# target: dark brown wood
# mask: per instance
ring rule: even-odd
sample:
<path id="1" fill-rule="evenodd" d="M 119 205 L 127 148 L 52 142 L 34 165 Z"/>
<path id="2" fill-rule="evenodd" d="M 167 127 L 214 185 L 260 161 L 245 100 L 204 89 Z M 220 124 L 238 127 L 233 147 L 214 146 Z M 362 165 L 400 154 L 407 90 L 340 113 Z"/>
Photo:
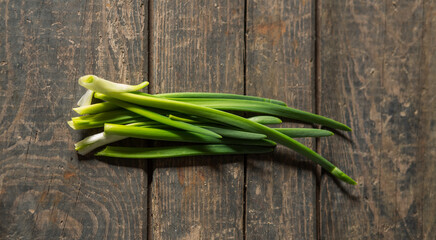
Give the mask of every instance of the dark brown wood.
<path id="1" fill-rule="evenodd" d="M 425 1 L 423 4 L 423 14 L 422 49 L 420 55 L 420 82 L 419 106 L 418 110 L 420 115 L 419 122 L 419 128 L 418 151 L 417 156 L 422 165 L 419 169 L 423 172 L 419 176 L 421 179 L 421 190 L 422 208 L 420 209 L 422 218 L 422 239 L 436 239 L 436 204 L 436 143 L 436 90 L 436 5 L 435 1 Z"/>
<path id="2" fill-rule="evenodd" d="M 153 1 L 152 29 L 151 90 L 155 93 L 190 91 L 215 92 L 222 92 L 243 94 L 243 45 L 244 8 L 243 1 Z M 204 157 L 169 159 L 154 160 L 151 199 L 151 239 L 242 239 L 243 217 L 243 157 L 225 157 Z"/>
<path id="3" fill-rule="evenodd" d="M 0 239 L 316 239 L 403 239 L 436 239 L 436 97 L 436 1 L 335 1 L 331 0 L 309 1 L 222 1 L 152 1 L 149 15 L 148 1 L 137 0 L 47 1 L 2 0 L 0 7 Z M 76 81 L 83 74 L 95 74 L 117 82 L 137 83 L 150 76 L 152 93 L 185 91 L 225 92 L 243 94 L 253 95 L 283 100 L 293 107 L 315 112 L 316 99 L 315 62 L 320 70 L 320 113 L 346 123 L 355 130 L 349 133 L 337 132 L 336 136 L 320 140 L 320 153 L 358 181 L 358 187 L 348 186 L 323 173 L 321 180 L 319 202 L 316 202 L 315 166 L 309 160 L 281 147 L 271 156 L 249 156 L 244 170 L 244 157 L 204 157 L 158 160 L 152 162 L 77 156 L 73 144 L 89 132 L 70 130 L 65 121 L 75 114 L 70 110 L 85 91 Z M 319 62 L 315 52 L 315 35 L 319 35 Z M 315 6 L 318 2 L 319 23 L 316 27 Z M 313 148 L 316 141 L 307 139 L 304 143 Z M 287 123 L 283 126 L 304 126 L 296 123 Z M 151 52 L 147 52 L 149 36 Z M 317 234 L 316 222 L 321 223 Z"/>
<path id="4" fill-rule="evenodd" d="M 246 89 L 247 95 L 251 95 L 278 99 L 284 101 L 290 106 L 312 112 L 314 111 L 315 88 L 314 83 L 314 18 L 312 1 L 253 1 L 249 0 L 247 6 L 247 26 Z M 307 159 L 286 148 L 279 146 L 274 153 L 268 156 L 248 156 L 247 165 L 246 217 L 246 239 L 316 239 L 316 227 L 315 216 L 316 198 L 315 187 L 316 183 L 315 166 Z M 287 123 L 282 127 L 313 127 L 309 125 Z M 303 143 L 313 148 L 315 143 L 314 139 L 302 139 Z"/>
<path id="5" fill-rule="evenodd" d="M 135 83 L 143 80 L 146 63 L 143 52 L 145 41 L 144 37 L 145 7 L 142 1 L 21 1 L 8 0 L 0 2 L 0 150 L 0 239 L 142 239 L 146 237 L 145 228 L 146 224 L 145 211 L 146 173 L 142 163 L 107 160 L 100 161 L 77 156 L 73 144 L 85 135 L 68 128 L 66 122 L 73 114 L 71 110 L 85 90 L 77 85 L 77 79 L 84 74 L 95 74 L 118 82 Z"/>
<path id="6" fill-rule="evenodd" d="M 403 1 L 399 2 L 387 1 L 330 1 L 322 0 L 321 5 L 321 40 L 322 94 L 321 98 L 322 114 L 342 121 L 350 125 L 355 131 L 324 142 L 322 146 L 322 153 L 359 182 L 357 187 L 346 186 L 325 175 L 321 184 L 321 239 L 424 239 L 433 239 L 435 226 L 434 207 L 436 199 L 430 195 L 435 192 L 434 176 L 434 145 L 429 142 L 435 138 L 434 117 L 435 102 L 428 90 L 434 90 L 434 44 L 435 32 L 431 28 L 435 18 L 426 11 L 434 12 L 434 3 L 427 3 L 425 8 L 422 1 Z"/>

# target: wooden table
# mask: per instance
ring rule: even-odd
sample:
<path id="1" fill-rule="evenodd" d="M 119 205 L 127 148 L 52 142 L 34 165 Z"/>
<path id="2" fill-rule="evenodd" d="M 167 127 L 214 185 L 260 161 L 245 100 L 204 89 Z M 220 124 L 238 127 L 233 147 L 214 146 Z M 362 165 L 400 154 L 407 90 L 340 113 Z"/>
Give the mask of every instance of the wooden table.
<path id="1" fill-rule="evenodd" d="M 33 1 L 1 0 L 0 8 L 0 239 L 436 239 L 436 19 L 436 1 L 345 1 L 323 0 L 313 1 L 255 0 L 216 1 L 58 0 Z M 83 74 L 93 74 L 119 82 L 132 83 L 150 80 L 149 93 L 186 91 L 223 92 L 269 97 L 285 101 L 291 106 L 337 119 L 353 127 L 353 132 L 339 132 L 329 139 L 309 139 L 302 141 L 329 159 L 358 181 L 358 186 L 348 186 L 324 173 L 307 159 L 281 147 L 272 155 L 217 157 L 202 157 L 146 161 L 97 159 L 77 156 L 73 144 L 86 134 L 70 129 L 65 122 L 74 114 L 71 110 L 84 91 L 76 82 Z M 303 126 L 288 122 L 285 126 Z"/>

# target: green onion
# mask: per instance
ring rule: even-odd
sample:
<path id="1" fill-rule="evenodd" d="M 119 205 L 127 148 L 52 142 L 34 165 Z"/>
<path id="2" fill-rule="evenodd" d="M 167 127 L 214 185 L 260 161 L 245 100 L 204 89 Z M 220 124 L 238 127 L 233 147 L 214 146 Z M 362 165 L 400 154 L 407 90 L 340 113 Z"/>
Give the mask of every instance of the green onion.
<path id="1" fill-rule="evenodd" d="M 108 102 L 104 102 L 100 103 L 97 103 L 90 105 L 73 108 L 73 110 L 79 114 L 94 114 L 108 111 L 117 109 L 120 108 L 116 105 Z"/>
<path id="2" fill-rule="evenodd" d="M 214 109 L 201 106 L 189 103 L 164 99 L 129 93 L 119 93 L 115 94 L 111 93 L 110 96 L 111 96 L 124 101 L 130 102 L 148 107 L 152 107 L 181 112 L 206 118 L 232 125 L 247 130 L 267 135 L 270 139 L 287 147 L 307 157 L 317 163 L 327 171 L 341 180 L 354 185 L 357 183 L 327 160 L 309 148 L 295 140 L 277 131 L 257 123 L 236 115 Z"/>
<path id="3" fill-rule="evenodd" d="M 74 117 L 67 123 L 74 129 L 87 129 L 94 128 L 103 127 L 104 123 L 111 123 L 126 124 L 141 121 L 155 122 L 153 121 L 147 120 L 143 117 L 139 115 L 123 109 L 118 110 L 103 112 L 98 114 L 88 115 L 78 117 Z"/>
<path id="4" fill-rule="evenodd" d="M 231 100 L 227 99 L 199 99 L 193 98 L 189 99 L 185 98 L 175 98 L 170 100 L 181 101 L 193 104 L 211 108 L 220 110 L 229 111 L 239 111 L 252 112 L 264 114 L 269 114 L 281 117 L 284 117 L 301 121 L 311 123 L 316 123 L 324 126 L 347 131 L 351 131 L 351 128 L 341 123 L 331 119 L 322 116 L 280 105 L 263 102 L 242 100 L 238 99 Z"/>
<path id="5" fill-rule="evenodd" d="M 258 97 L 234 94 L 222 93 L 214 93 L 194 92 L 182 92 L 178 93 L 171 93 L 159 94 L 153 95 L 157 97 L 172 98 L 202 98 L 209 99 L 207 98 L 220 99 L 238 99 L 265 102 L 279 105 L 286 106 L 286 103 L 283 102 L 278 100 Z M 144 93 L 139 93 L 142 94 Z"/>
<path id="6" fill-rule="evenodd" d="M 260 124 L 266 125 L 271 124 L 278 124 L 282 123 L 282 120 L 276 117 L 272 116 L 254 116 L 256 117 L 247 118 L 250 120 L 256 122 Z"/>
<path id="7" fill-rule="evenodd" d="M 84 129 L 88 129 L 99 128 L 104 126 L 104 123 L 100 122 L 93 123 L 91 122 L 81 123 L 77 124 L 72 121 L 68 121 L 68 125 L 73 129 L 75 130 Z M 144 123 L 151 124 L 150 121 L 148 121 L 143 118 L 131 118 L 133 119 L 129 119 L 117 121 L 108 121 L 108 123 L 121 124 L 125 124 L 140 123 L 140 121 L 143 121 Z"/>
<path id="8" fill-rule="evenodd" d="M 319 129 L 305 128 L 273 128 L 276 130 L 288 136 L 293 138 L 310 137 L 326 137 L 334 135 L 334 133 L 330 131 L 326 130 Z"/>
<path id="9" fill-rule="evenodd" d="M 82 106 L 86 106 L 91 105 L 94 92 L 91 90 L 87 90 L 84 95 L 80 98 L 77 104 L 77 105 L 81 107 Z"/>
<path id="10" fill-rule="evenodd" d="M 180 121 L 188 123 L 193 123 L 191 124 L 199 123 L 199 121 L 191 119 L 181 117 L 173 115 L 174 114 L 170 114 L 168 117 L 173 120 Z"/>
<path id="11" fill-rule="evenodd" d="M 129 85 L 117 83 L 112 82 L 98 77 L 93 75 L 87 75 L 80 78 L 79 79 L 79 84 L 84 87 L 95 92 L 104 93 L 132 92 L 137 91 L 145 87 L 149 84 L 147 81 L 145 81 L 137 85 Z"/>
<path id="12" fill-rule="evenodd" d="M 125 158 L 141 158 L 145 159 L 154 158 L 154 159 L 159 158 L 180 157 L 204 155 L 216 155 L 239 154 L 256 154 L 272 152 L 275 148 L 269 147 L 249 146 L 231 145 L 213 144 L 208 145 L 199 145 L 181 146 L 159 147 L 140 148 L 134 147 L 117 147 L 109 146 L 104 149 L 96 154 L 96 156 L 103 156 Z"/>
<path id="13" fill-rule="evenodd" d="M 246 140 L 242 141 L 235 139 L 228 138 L 224 138 L 220 139 L 197 133 L 171 129 L 152 128 L 148 128 L 132 126 L 121 125 L 113 124 L 105 124 L 104 128 L 104 132 L 109 135 L 114 135 L 137 138 L 144 139 L 154 140 L 169 141 L 186 142 L 197 143 L 210 143 L 233 144 L 245 145 L 262 146 L 275 146 L 276 144 L 269 140 L 264 139 L 256 140 Z"/>
<path id="14" fill-rule="evenodd" d="M 285 106 L 268 102 L 256 101 L 252 101 L 249 99 L 226 99 L 204 98 L 183 98 L 167 98 L 173 100 L 187 102 L 192 104 L 199 105 L 215 109 L 227 111 L 241 111 L 275 115 L 275 116 L 284 117 L 301 121 L 310 123 L 314 123 L 333 128 L 347 131 L 351 131 L 351 128 L 341 123 L 329 118 Z M 88 110 L 92 107 L 76 108 L 81 114 L 93 112 Z M 101 105 L 101 108 L 105 107 L 110 108 L 114 105 L 105 105 Z M 152 96 L 154 95 L 142 94 L 138 94 L 145 96 Z M 171 94 L 165 94 L 165 96 L 171 96 Z"/>
<path id="15" fill-rule="evenodd" d="M 79 154 L 84 155 L 99 147 L 128 138 L 128 137 L 124 136 L 112 135 L 108 135 L 103 132 L 101 132 L 96 134 L 89 136 L 75 144 L 75 149 Z M 128 124 L 130 126 L 136 126 L 151 127 L 155 125 L 156 125 L 156 123 L 150 122 L 136 122 Z"/>
<path id="16" fill-rule="evenodd" d="M 97 148 L 107 144 L 122 140 L 128 137 L 123 136 L 111 135 L 108 135 L 103 132 L 102 132 L 89 136 L 75 144 L 75 149 L 79 154 L 84 155 L 85 155 L 90 152 Z"/>
<path id="17" fill-rule="evenodd" d="M 186 118 L 179 117 L 174 115 L 169 115 L 169 118 L 174 120 L 186 122 L 194 124 L 201 127 L 212 131 L 224 137 L 236 138 L 241 139 L 262 139 L 266 138 L 266 135 L 262 134 L 255 133 L 243 131 L 238 130 L 233 128 L 234 129 L 226 128 L 225 126 L 214 124 L 201 123 L 201 122 Z"/>
<path id="18" fill-rule="evenodd" d="M 105 135 L 109 136 L 130 137 L 159 140 L 170 141 L 226 144 L 227 145 L 211 145 L 221 149 L 226 146 L 226 150 L 221 152 L 230 152 L 227 144 L 239 145 L 246 144 L 250 148 L 261 148 L 258 146 L 268 146 L 264 151 L 270 151 L 276 142 L 296 151 L 322 166 L 327 171 L 341 180 L 351 184 L 357 183 L 327 160 L 309 148 L 291 137 L 316 137 L 333 135 L 329 131 L 317 129 L 270 128 L 262 124 L 273 124 L 282 123 L 279 118 L 268 116 L 259 116 L 248 119 L 225 111 L 235 111 L 254 112 L 288 118 L 310 123 L 314 123 L 333 128 L 350 131 L 349 127 L 332 119 L 307 112 L 287 107 L 283 102 L 275 100 L 231 94 L 203 93 L 183 93 L 152 95 L 136 92 L 148 84 L 147 81 L 135 86 L 113 83 L 95 76 L 89 75 L 79 79 L 79 84 L 94 92 L 94 97 L 107 101 L 97 106 L 92 106 L 76 108 L 79 113 L 85 114 L 96 113 L 110 115 L 109 110 L 116 109 L 115 105 L 123 108 L 154 121 L 150 123 L 138 121 L 132 126 L 105 123 L 105 132 L 101 136 L 97 136 L 82 143 L 84 147 L 107 141 Z M 118 148 L 109 146 L 97 155 L 109 156 L 150 158 L 174 156 L 184 156 L 183 147 L 157 148 Z M 73 120 L 68 123 L 74 127 L 89 126 L 101 122 L 101 118 L 91 115 L 71 119 Z M 197 154 L 205 155 L 210 154 L 214 155 L 221 151 L 214 151 L 201 145 L 197 145 L 192 148 L 185 149 L 188 155 Z M 121 112 L 119 117 L 125 120 L 128 114 Z M 186 117 L 174 116 L 174 112 L 181 115 Z M 243 153 L 243 149 L 238 149 L 237 153 Z"/>
<path id="19" fill-rule="evenodd" d="M 138 117 L 142 117 L 141 116 L 128 110 L 120 109 L 119 110 L 109 111 L 91 115 L 87 115 L 83 116 L 75 117 L 72 118 L 72 121 L 76 123 L 89 122 L 99 122 L 116 121 L 134 118 Z"/>
<path id="20" fill-rule="evenodd" d="M 198 127 L 188 123 L 171 120 L 170 118 L 164 116 L 154 112 L 145 109 L 130 103 L 122 101 L 112 98 L 100 93 L 96 93 L 95 96 L 96 98 L 104 100 L 110 102 L 140 115 L 160 123 L 185 130 L 199 133 L 213 137 L 217 138 L 221 138 L 221 136 L 209 130 Z M 153 107 L 152 105 L 148 107 Z M 166 110 L 171 110 L 170 108 Z"/>
<path id="21" fill-rule="evenodd" d="M 239 139 L 256 140 L 265 139 L 267 136 L 263 134 L 249 132 L 237 130 L 235 129 L 230 129 L 228 128 L 215 126 L 205 125 L 200 124 L 199 126 L 206 129 L 210 130 L 224 137 L 234 138 Z"/>

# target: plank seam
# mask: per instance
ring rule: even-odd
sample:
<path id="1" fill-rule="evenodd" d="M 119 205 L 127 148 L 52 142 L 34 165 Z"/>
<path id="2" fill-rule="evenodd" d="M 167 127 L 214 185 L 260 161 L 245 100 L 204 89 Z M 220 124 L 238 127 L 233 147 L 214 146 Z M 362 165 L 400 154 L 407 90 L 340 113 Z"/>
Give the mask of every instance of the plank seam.
<path id="1" fill-rule="evenodd" d="M 244 155 L 244 159 L 243 166 L 244 169 L 243 174 L 243 207 L 242 226 L 242 230 L 243 240 L 246 240 L 247 238 L 246 234 L 247 230 L 247 180 L 248 182 L 247 175 L 247 155 Z M 247 76 L 246 78 L 247 72 L 247 38 L 247 4 L 248 4 L 247 0 L 244 0 L 244 15 L 243 38 L 244 45 L 243 60 L 243 94 L 247 96 Z"/>
<path id="2" fill-rule="evenodd" d="M 313 4 L 314 8 L 314 29 L 313 31 L 315 36 L 314 39 L 314 93 L 315 114 L 321 114 L 321 83 L 320 79 L 321 73 L 320 43 L 320 12 L 320 0 L 314 0 Z M 317 165 L 316 168 L 316 191 L 315 195 L 316 199 L 315 209 L 316 239 L 321 240 L 321 222 L 320 218 L 321 214 L 321 205 L 320 200 L 321 196 L 321 179 L 322 171 L 321 167 Z M 318 153 L 321 151 L 320 138 L 315 138 L 315 149 Z M 317 127 L 320 128 L 320 126 Z"/>
<path id="3" fill-rule="evenodd" d="M 387 1 L 384 1 L 384 7 L 383 32 L 384 30 L 383 37 L 382 59 L 381 73 L 380 76 L 380 86 L 384 86 L 385 72 L 385 60 L 386 44 L 387 22 L 387 17 L 386 17 L 388 5 Z M 377 218 L 376 227 L 378 237 L 379 236 L 383 233 L 382 232 L 379 218 Z M 384 127 L 382 122 L 380 122 L 380 139 L 383 139 L 384 131 L 383 129 Z M 378 171 L 377 176 L 379 182 L 382 181 L 381 176 L 382 170 L 381 166 Z M 378 196 L 381 196 L 381 184 L 378 184 L 377 188 L 377 192 Z M 378 152 L 378 156 L 382 156 L 382 151 L 383 147 L 381 147 Z M 380 113 L 380 120 L 382 121 L 383 117 L 382 113 Z M 378 208 L 380 207 L 380 203 L 378 202 L 377 201 Z M 380 236 L 379 239 L 381 239 Z"/>
<path id="4" fill-rule="evenodd" d="M 422 111 L 422 106 L 426 103 L 423 100 L 423 96 L 425 96 L 425 88 L 428 78 L 423 78 L 422 68 L 426 64 L 424 51 L 426 46 L 425 41 L 425 34 L 427 29 L 426 18 L 426 7 L 425 0 L 421 1 L 422 7 L 422 25 L 423 23 L 420 42 L 421 47 L 419 54 L 419 79 L 424 83 L 420 84 L 419 93 L 419 98 L 418 102 L 422 103 L 420 109 L 419 126 L 425 126 L 427 121 L 427 116 L 430 121 L 430 117 L 425 115 L 427 114 L 426 110 Z M 424 224 L 424 203 L 425 195 L 424 193 L 426 188 L 425 185 L 427 184 L 421 184 L 421 191 L 420 195 L 421 195 L 419 199 L 423 199 L 422 200 L 420 208 L 421 215 L 420 219 L 421 221 L 420 228 L 421 226 L 420 237 L 425 239 Z M 418 129 L 417 132 L 418 139 L 420 140 L 418 146 L 423 146 L 423 142 L 427 140 L 427 135 L 423 131 L 424 128 Z M 417 161 L 422 163 L 419 165 L 425 166 L 425 154 L 418 149 Z M 426 183 L 425 174 L 421 174 L 422 181 L 420 182 Z"/>
<path id="5" fill-rule="evenodd" d="M 143 32 L 148 34 L 144 39 L 147 39 L 147 81 L 149 82 L 148 91 L 149 94 L 153 93 L 152 88 L 154 83 L 152 77 L 152 17 L 152 0 L 144 0 L 144 6 L 147 6 L 146 12 L 148 16 L 144 18 L 147 23 L 143 26 L 147 26 L 147 30 Z M 146 206 L 146 236 L 145 236 L 148 240 L 152 239 L 152 197 L 151 187 L 153 176 L 153 162 L 151 159 L 143 166 L 147 168 L 147 184 L 143 185 L 147 186 L 146 193 L 147 193 L 146 197 L 147 201 Z"/>

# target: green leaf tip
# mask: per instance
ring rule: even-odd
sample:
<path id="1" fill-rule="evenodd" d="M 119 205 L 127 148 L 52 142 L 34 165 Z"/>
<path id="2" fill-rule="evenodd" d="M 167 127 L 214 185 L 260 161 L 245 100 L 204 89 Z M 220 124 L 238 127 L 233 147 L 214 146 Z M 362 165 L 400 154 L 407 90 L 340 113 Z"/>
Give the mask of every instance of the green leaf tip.
<path id="1" fill-rule="evenodd" d="M 336 166 L 331 172 L 332 175 L 345 182 L 352 185 L 357 185 L 357 184 L 354 180 L 344 173 L 339 169 Z"/>

